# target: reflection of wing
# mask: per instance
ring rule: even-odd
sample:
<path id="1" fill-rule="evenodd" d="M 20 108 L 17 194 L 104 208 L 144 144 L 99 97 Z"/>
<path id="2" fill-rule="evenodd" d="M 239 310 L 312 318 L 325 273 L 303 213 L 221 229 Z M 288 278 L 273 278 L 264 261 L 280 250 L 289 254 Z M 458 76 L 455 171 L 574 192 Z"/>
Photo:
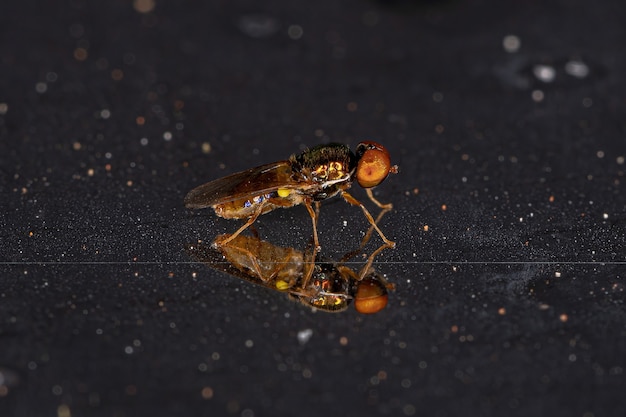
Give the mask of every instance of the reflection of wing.
<path id="1" fill-rule="evenodd" d="M 186 208 L 204 208 L 233 201 L 242 198 L 274 192 L 280 188 L 295 189 L 300 188 L 302 184 L 294 179 L 291 165 L 289 161 L 279 161 L 254 168 L 227 176 L 204 184 L 190 191 L 184 199 Z"/>
<path id="2" fill-rule="evenodd" d="M 216 270 L 221 271 L 261 286 L 266 286 L 264 282 L 259 278 L 236 267 L 226 260 L 222 253 L 211 245 L 203 244 L 186 244 L 185 248 L 188 255 L 195 260 L 204 263 L 208 266 Z"/>

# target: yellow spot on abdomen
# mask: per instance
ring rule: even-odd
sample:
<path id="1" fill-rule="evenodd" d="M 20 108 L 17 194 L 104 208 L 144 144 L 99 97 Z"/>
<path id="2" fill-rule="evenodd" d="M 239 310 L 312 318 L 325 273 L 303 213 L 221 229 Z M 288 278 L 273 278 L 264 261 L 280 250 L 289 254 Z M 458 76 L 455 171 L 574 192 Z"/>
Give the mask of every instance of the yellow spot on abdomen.
<path id="1" fill-rule="evenodd" d="M 285 281 L 281 280 L 277 280 L 276 283 L 276 288 L 281 291 L 283 291 L 289 289 L 290 287 L 289 283 Z"/>
<path id="2" fill-rule="evenodd" d="M 291 192 L 291 190 L 290 189 L 280 188 L 277 191 L 278 196 L 283 198 L 289 196 Z"/>

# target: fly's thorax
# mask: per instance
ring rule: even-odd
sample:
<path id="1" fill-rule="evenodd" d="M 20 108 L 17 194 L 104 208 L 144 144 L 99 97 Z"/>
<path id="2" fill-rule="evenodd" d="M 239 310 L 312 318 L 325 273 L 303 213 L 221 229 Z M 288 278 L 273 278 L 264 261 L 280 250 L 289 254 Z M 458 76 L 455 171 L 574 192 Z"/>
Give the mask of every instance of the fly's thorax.
<path id="1" fill-rule="evenodd" d="M 350 180 L 354 172 L 356 165 L 356 158 L 353 152 L 346 145 L 340 144 L 328 144 L 317 146 L 306 150 L 300 154 L 292 157 L 293 168 L 305 175 L 308 179 L 322 184 L 330 182 L 332 184 L 343 181 Z"/>
<path id="2" fill-rule="evenodd" d="M 308 286 L 304 290 L 308 292 L 308 295 L 300 297 L 300 301 L 305 304 L 315 308 L 330 312 L 339 312 L 345 310 L 352 301 L 352 297 L 350 293 L 351 288 L 349 280 L 334 264 L 322 263 L 316 264 L 315 269 Z"/>

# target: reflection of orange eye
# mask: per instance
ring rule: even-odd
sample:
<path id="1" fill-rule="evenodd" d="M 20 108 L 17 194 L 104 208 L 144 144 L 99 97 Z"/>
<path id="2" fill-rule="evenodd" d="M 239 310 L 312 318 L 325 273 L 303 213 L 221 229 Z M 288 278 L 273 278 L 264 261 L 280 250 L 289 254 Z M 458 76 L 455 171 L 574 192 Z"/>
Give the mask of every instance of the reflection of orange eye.
<path id="1" fill-rule="evenodd" d="M 389 153 L 383 146 L 374 142 L 363 142 L 357 147 L 357 152 L 361 150 L 362 154 L 357 165 L 356 174 L 356 178 L 360 186 L 364 188 L 370 188 L 378 185 L 387 177 L 392 168 Z"/>
<path id="2" fill-rule="evenodd" d="M 388 299 L 387 288 L 379 281 L 372 278 L 366 278 L 359 282 L 354 299 L 355 308 L 359 313 L 366 314 L 371 314 L 379 312 L 387 305 Z"/>

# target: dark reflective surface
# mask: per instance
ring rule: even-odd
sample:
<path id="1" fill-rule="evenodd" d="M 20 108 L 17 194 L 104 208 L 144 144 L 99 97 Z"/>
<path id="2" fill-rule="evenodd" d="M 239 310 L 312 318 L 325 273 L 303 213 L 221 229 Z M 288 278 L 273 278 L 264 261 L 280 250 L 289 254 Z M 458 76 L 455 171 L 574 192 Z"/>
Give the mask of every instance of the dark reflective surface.
<path id="1" fill-rule="evenodd" d="M 243 3 L 239 2 L 158 2 L 152 11 L 137 11 L 140 2 L 9 2 L 0 17 L 0 262 L 0 416 L 266 416 L 372 415 L 624 417 L 626 318 L 623 289 L 626 272 L 626 143 L 624 133 L 626 56 L 621 42 L 626 9 L 622 2 L 432 2 L 428 7 L 388 8 L 368 1 Z M 395 205 L 379 225 L 397 248 L 380 253 L 372 266 L 397 286 L 381 314 L 361 315 L 351 308 L 337 315 L 317 313 L 277 293 L 191 261 L 181 244 L 235 231 L 237 225 L 208 213 L 189 214 L 181 204 L 186 192 L 204 181 L 246 169 L 320 143 L 338 142 L 355 145 L 364 139 L 383 142 L 401 171 L 373 193 L 378 200 Z M 324 203 L 318 225 L 322 253 L 333 261 L 357 247 L 370 225 L 356 208 L 332 200 Z M 254 223 L 263 239 L 283 248 L 304 248 L 311 236 L 311 219 L 303 207 L 267 213 Z M 241 24 L 251 14 L 270 24 L 258 34 Z M 382 241 L 375 234 L 362 252 L 370 255 Z M 368 259 L 358 256 L 344 265 L 357 271 Z M 349 190 L 375 212 L 362 189 Z"/>

